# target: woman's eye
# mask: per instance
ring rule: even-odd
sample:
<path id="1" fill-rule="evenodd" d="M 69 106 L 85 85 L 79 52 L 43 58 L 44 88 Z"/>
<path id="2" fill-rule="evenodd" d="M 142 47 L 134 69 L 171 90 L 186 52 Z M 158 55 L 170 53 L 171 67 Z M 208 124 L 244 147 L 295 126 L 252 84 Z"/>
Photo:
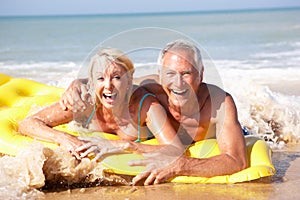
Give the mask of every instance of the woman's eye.
<path id="1" fill-rule="evenodd" d="M 121 77 L 118 75 L 116 75 L 112 78 L 117 79 L 119 80 Z"/>

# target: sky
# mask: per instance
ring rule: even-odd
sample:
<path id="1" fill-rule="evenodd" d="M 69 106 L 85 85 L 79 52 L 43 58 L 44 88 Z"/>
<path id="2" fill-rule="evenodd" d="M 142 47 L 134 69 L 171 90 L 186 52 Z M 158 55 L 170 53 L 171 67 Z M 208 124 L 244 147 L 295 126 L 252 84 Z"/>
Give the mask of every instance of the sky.
<path id="1" fill-rule="evenodd" d="M 269 8 L 296 7 L 300 7 L 300 0 L 250 0 L 248 1 L 238 0 L 167 0 L 0 0 L 0 16 L 16 16 L 39 15 L 65 15 L 88 14 L 110 14 L 133 13 L 142 13 L 165 12 L 207 11 L 222 10 L 252 9 Z"/>

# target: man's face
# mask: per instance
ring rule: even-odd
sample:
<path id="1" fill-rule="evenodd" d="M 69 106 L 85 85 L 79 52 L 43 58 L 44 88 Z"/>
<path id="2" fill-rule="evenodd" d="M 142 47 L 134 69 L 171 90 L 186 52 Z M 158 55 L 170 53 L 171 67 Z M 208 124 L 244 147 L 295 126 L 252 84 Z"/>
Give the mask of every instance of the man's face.
<path id="1" fill-rule="evenodd" d="M 196 67 L 193 66 L 192 57 L 191 55 L 188 55 L 188 52 L 182 51 L 175 52 L 166 52 L 163 58 L 162 63 L 162 68 L 160 74 L 161 83 L 164 89 L 168 95 L 171 102 L 176 106 L 182 106 L 190 100 L 195 97 L 195 93 L 198 89 L 198 87 L 201 82 L 199 72 Z"/>

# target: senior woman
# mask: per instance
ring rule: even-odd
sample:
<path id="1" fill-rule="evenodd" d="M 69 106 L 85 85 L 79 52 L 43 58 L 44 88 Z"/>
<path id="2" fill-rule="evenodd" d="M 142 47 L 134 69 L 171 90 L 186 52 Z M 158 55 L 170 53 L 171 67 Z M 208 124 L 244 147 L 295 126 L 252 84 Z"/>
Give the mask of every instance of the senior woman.
<path id="1" fill-rule="evenodd" d="M 98 51 L 91 59 L 89 65 L 89 75 L 88 79 L 89 91 L 92 98 L 92 104 L 86 103 L 87 109 L 83 112 L 77 112 L 75 119 L 73 109 L 62 110 L 58 101 L 53 104 L 26 118 L 19 123 L 19 133 L 41 140 L 56 143 L 66 148 L 78 158 L 86 156 L 94 152 L 96 160 L 107 153 L 121 152 L 127 150 L 142 152 L 148 152 L 157 150 L 166 146 L 171 147 L 176 150 L 182 151 L 182 145 L 180 141 L 177 137 L 176 132 L 170 122 L 164 109 L 154 95 L 150 93 L 142 87 L 138 87 L 132 84 L 134 69 L 133 63 L 122 51 L 112 48 L 105 48 Z M 80 138 L 52 128 L 56 126 L 70 122 L 73 120 L 76 121 L 90 132 L 99 131 L 117 135 L 123 140 L 110 141 L 96 136 L 88 138 Z M 148 138 L 152 135 L 158 140 L 159 145 L 149 145 L 137 143 Z"/>

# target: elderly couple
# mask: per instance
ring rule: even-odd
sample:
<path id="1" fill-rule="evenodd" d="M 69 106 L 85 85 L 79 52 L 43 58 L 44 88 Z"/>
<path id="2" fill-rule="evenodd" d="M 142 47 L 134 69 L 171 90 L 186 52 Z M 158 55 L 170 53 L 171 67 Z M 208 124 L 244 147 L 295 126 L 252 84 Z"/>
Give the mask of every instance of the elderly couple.
<path id="1" fill-rule="evenodd" d="M 203 82 L 203 75 L 204 67 L 202 63 L 200 52 L 196 45 L 186 40 L 177 40 L 168 44 L 161 50 L 158 60 L 160 67 L 159 76 L 153 75 L 133 80 L 134 67 L 132 62 L 124 53 L 117 49 L 109 48 L 99 50 L 91 59 L 89 65 L 89 76 L 87 80 L 74 80 L 59 102 L 45 108 L 33 115 L 26 118 L 18 124 L 20 133 L 42 140 L 56 143 L 66 148 L 79 159 L 93 153 L 97 161 L 105 154 L 118 153 L 128 151 L 143 153 L 147 159 L 129 162 L 130 166 L 147 166 L 147 170 L 133 178 L 133 184 L 145 179 L 144 185 L 157 184 L 179 175 L 208 177 L 235 173 L 247 167 L 246 147 L 242 129 L 238 120 L 236 107 L 233 98 L 219 87 Z M 76 112 L 76 121 L 90 131 L 101 131 L 117 135 L 122 139 L 112 141 L 97 137 L 76 137 L 54 129 L 52 127 L 72 121 Z M 192 143 L 209 138 L 216 138 L 221 154 L 216 156 L 208 158 L 193 158 L 185 156 L 184 148 Z M 154 137 L 158 140 L 159 145 L 148 145 L 139 142 Z M 140 85 L 133 84 L 134 81 Z"/>

